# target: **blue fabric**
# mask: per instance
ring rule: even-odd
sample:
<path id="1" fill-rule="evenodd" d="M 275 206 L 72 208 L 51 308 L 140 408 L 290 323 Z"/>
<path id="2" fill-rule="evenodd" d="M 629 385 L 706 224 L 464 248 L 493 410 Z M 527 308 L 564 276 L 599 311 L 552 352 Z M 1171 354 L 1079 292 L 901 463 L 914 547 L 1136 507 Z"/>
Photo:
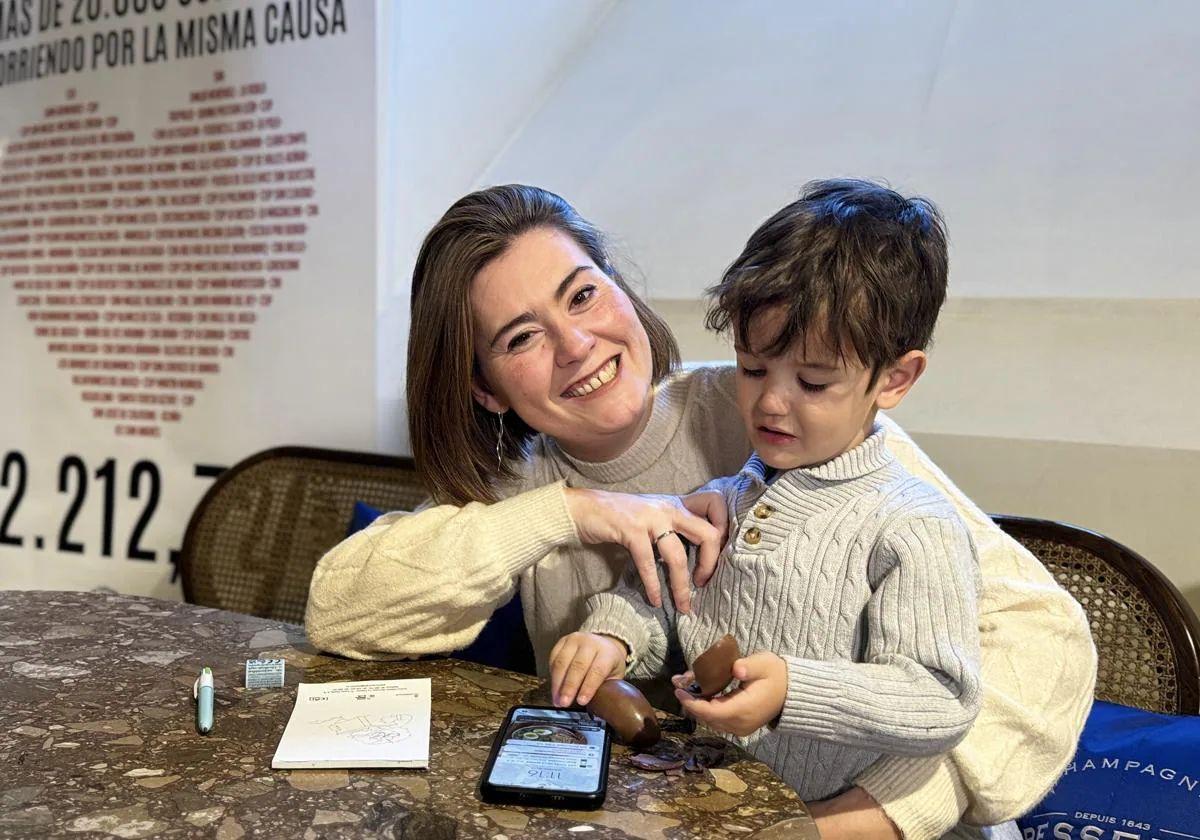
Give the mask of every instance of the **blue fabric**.
<path id="1" fill-rule="evenodd" d="M 1163 715 L 1096 700 L 1083 731 L 1075 757 L 1049 795 L 1026 816 L 1017 821 L 1025 840 L 1183 840 L 1200 836 L 1200 717 Z"/>
<path id="2" fill-rule="evenodd" d="M 346 534 L 347 537 L 364 529 L 382 514 L 380 511 L 361 501 L 357 501 L 354 506 L 350 522 Z"/>
<path id="3" fill-rule="evenodd" d="M 524 622 L 522 603 L 518 591 L 510 601 L 495 611 L 475 641 L 466 648 L 452 653 L 452 657 L 486 665 L 532 674 L 536 673 L 534 654 Z M 347 537 L 369 526 L 382 512 L 358 500 L 354 507 L 347 533 Z"/>

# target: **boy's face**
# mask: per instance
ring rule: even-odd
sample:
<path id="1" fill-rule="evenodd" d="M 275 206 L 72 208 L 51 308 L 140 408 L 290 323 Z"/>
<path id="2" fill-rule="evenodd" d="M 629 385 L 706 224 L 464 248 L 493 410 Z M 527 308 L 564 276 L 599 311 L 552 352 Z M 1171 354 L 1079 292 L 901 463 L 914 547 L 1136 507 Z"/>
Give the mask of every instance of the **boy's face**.
<path id="1" fill-rule="evenodd" d="M 810 331 L 804 347 L 792 346 L 782 355 L 770 357 L 761 352 L 779 332 L 784 316 L 782 309 L 772 308 L 751 320 L 749 341 L 738 335 L 736 342 L 738 369 L 736 400 L 752 446 L 768 466 L 782 470 L 820 465 L 855 447 L 869 435 L 877 408 L 893 408 L 924 368 L 924 354 L 919 351 L 918 368 L 898 392 L 893 366 L 881 371 L 877 381 L 868 389 L 872 371 L 851 352 L 841 359 Z"/>

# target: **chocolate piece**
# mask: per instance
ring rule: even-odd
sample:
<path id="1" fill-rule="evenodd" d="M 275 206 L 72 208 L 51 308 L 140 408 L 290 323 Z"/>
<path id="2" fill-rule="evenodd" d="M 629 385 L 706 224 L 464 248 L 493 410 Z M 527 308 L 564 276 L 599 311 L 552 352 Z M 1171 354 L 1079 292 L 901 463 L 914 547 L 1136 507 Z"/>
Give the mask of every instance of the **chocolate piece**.
<path id="1" fill-rule="evenodd" d="M 721 738 L 698 736 L 688 740 L 687 746 L 688 756 L 688 764 L 695 764 L 698 770 L 707 768 L 718 767 L 725 763 L 729 744 Z"/>
<path id="2" fill-rule="evenodd" d="M 697 723 L 694 718 L 669 717 L 660 722 L 660 728 L 663 733 L 674 733 L 690 735 L 696 731 Z"/>
<path id="3" fill-rule="evenodd" d="M 703 698 L 709 698 L 722 692 L 733 679 L 732 668 L 735 661 L 741 657 L 737 642 L 732 635 L 727 634 L 698 657 L 692 665 L 692 671 L 695 682 L 688 688 L 689 692 Z"/>
<path id="4" fill-rule="evenodd" d="M 658 758 L 669 761 L 673 761 L 678 760 L 682 762 L 686 757 L 686 749 L 675 739 L 667 737 L 662 739 L 650 748 L 649 752 Z"/>
<path id="5" fill-rule="evenodd" d="M 679 742 L 669 737 L 664 737 L 641 753 L 629 756 L 629 761 L 641 769 L 661 771 L 678 771 L 684 764 L 688 756 L 687 752 Z"/>
<path id="6" fill-rule="evenodd" d="M 640 769 L 651 771 L 664 771 L 677 769 L 685 765 L 684 758 L 672 759 L 664 759 L 654 755 L 645 753 L 638 753 L 628 757 L 629 762 Z"/>
<path id="7" fill-rule="evenodd" d="M 682 771 L 698 774 L 707 768 L 717 767 L 726 762 L 728 744 L 723 739 L 705 736 L 690 738 L 682 745 L 670 738 L 664 738 L 647 752 L 628 756 L 629 762 L 643 770 L 664 772 L 670 775 L 677 775 Z"/>
<path id="8" fill-rule="evenodd" d="M 588 711 L 603 719 L 611 726 L 622 743 L 638 748 L 644 748 L 655 744 L 660 738 L 660 730 L 657 718 L 650 704 L 639 690 L 624 680 L 610 679 L 602 684 L 586 707 Z"/>

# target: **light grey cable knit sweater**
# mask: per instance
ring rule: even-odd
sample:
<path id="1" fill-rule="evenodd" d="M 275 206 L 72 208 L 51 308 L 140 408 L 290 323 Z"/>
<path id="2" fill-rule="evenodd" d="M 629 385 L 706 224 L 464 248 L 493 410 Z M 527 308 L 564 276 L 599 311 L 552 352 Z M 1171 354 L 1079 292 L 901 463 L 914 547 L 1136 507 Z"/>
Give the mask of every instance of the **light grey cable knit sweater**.
<path id="1" fill-rule="evenodd" d="M 695 593 L 693 614 L 676 614 L 668 596 L 662 609 L 653 609 L 629 576 L 614 591 L 592 596 L 583 629 L 619 637 L 631 648 L 631 676 L 659 675 L 666 664 L 669 634 L 676 632 L 688 664 L 725 633 L 733 633 L 744 654 L 766 650 L 780 655 L 788 665 L 788 694 L 779 720 L 738 743 L 772 768 L 805 799 L 818 800 L 841 792 L 882 755 L 933 755 L 947 751 L 967 733 L 980 705 L 978 618 L 976 604 L 979 575 L 973 542 L 951 503 L 937 490 L 908 473 L 885 448 L 883 429 L 878 426 L 866 441 L 823 466 L 785 471 L 768 484 L 763 475 L 771 471 L 754 455 L 738 475 L 718 483 L 730 506 L 730 540 L 712 582 Z"/>

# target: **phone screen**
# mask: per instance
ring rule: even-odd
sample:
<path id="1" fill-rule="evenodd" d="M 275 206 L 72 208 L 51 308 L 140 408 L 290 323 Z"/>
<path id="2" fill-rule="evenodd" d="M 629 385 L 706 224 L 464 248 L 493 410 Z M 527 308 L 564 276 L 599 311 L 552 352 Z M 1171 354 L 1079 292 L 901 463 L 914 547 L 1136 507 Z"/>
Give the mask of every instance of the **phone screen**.
<path id="1" fill-rule="evenodd" d="M 491 785 L 590 794 L 599 791 L 605 760 L 605 723 L 588 712 L 519 707 L 513 711 L 488 779 Z"/>

